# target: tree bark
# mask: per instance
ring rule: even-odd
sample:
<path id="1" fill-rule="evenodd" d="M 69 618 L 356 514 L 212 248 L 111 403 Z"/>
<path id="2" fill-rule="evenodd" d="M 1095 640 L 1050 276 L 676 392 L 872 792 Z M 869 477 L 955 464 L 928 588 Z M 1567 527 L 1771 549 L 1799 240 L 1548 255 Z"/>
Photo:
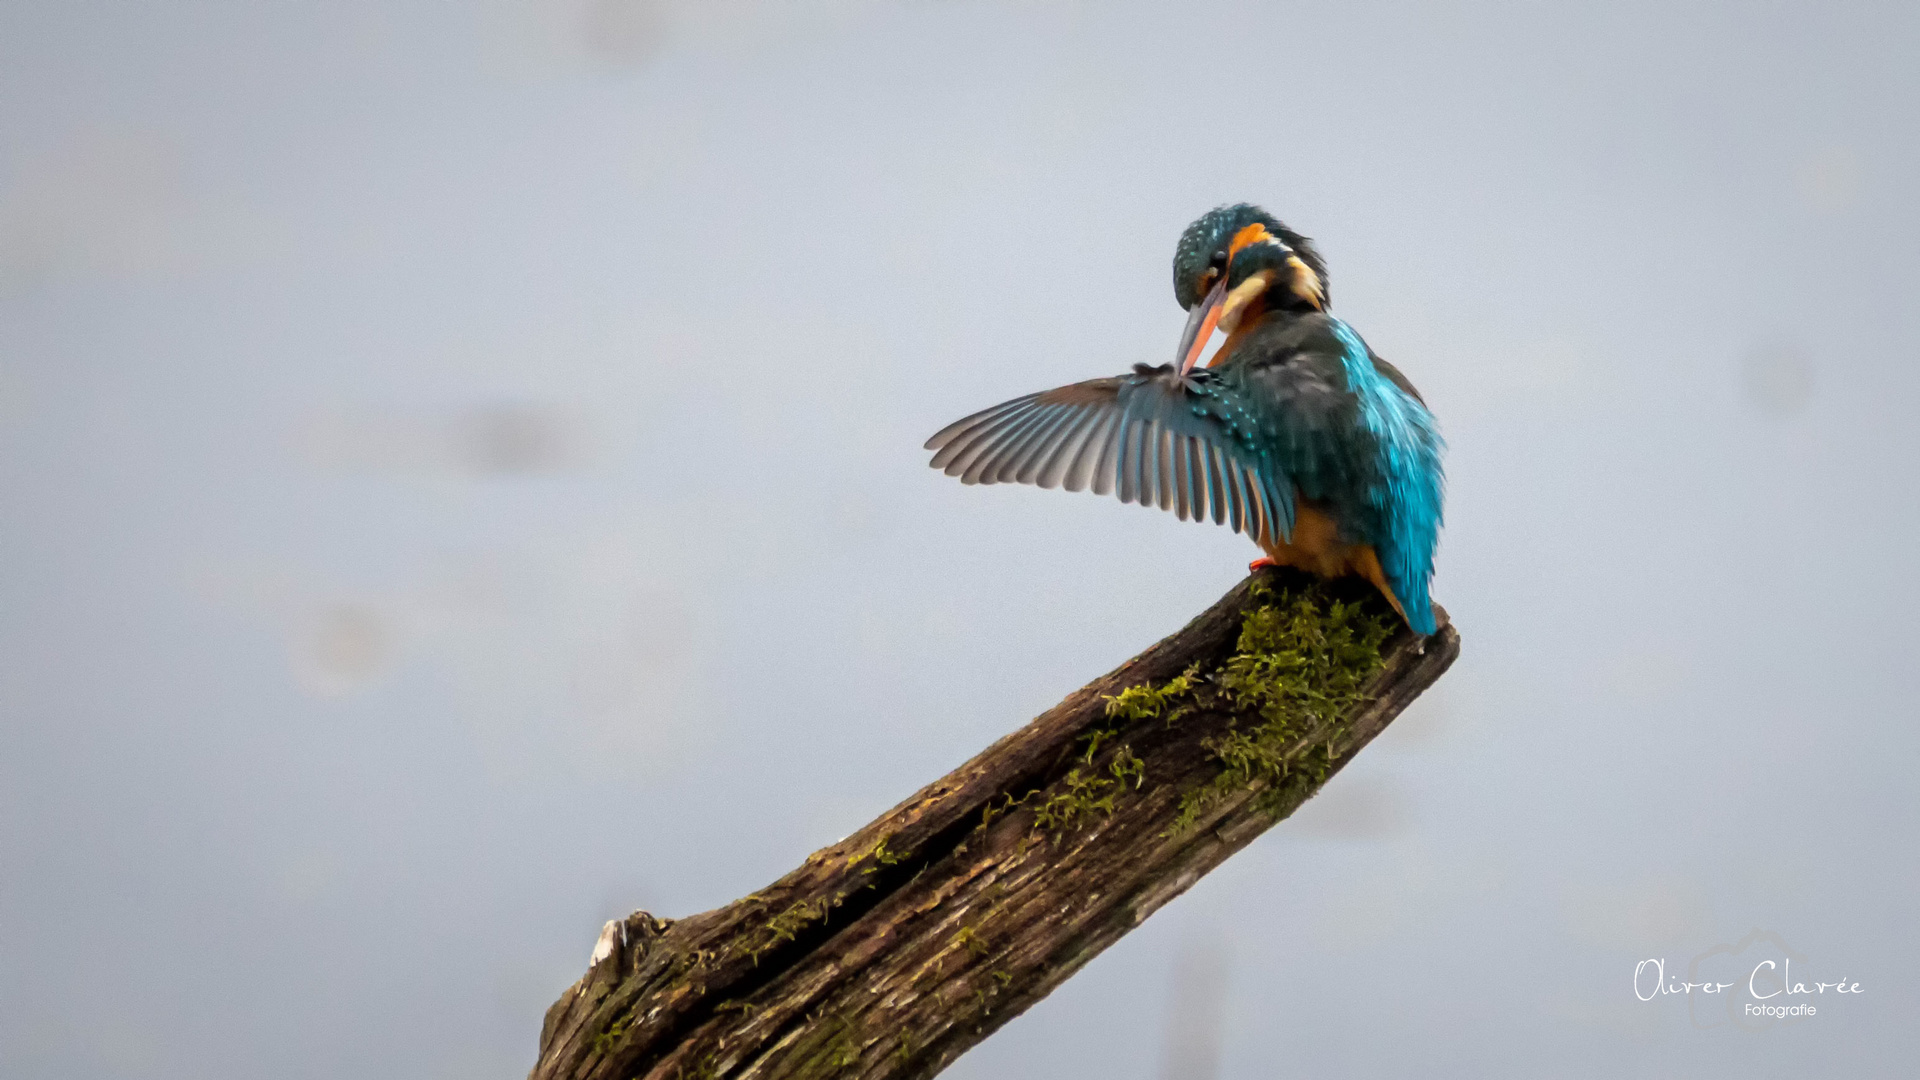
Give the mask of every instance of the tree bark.
<path id="1" fill-rule="evenodd" d="M 696 1080 L 838 1077 L 896 1080 L 930 1076 L 1051 991 L 1094 956 L 1298 806 L 1446 670 L 1458 653 L 1459 638 L 1442 611 L 1440 631 L 1424 639 L 1410 633 L 1367 586 L 1269 570 L 1244 581 L 1189 625 L 1091 684 L 763 890 L 716 910 L 673 921 L 640 912 L 606 925 L 589 971 L 548 1010 L 531 1080 Z"/>

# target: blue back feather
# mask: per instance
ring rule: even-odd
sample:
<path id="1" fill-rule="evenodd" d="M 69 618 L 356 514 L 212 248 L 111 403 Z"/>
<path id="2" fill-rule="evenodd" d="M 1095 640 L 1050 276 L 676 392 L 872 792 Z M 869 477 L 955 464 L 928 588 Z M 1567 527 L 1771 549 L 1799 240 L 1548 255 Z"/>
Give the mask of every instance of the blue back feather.
<path id="1" fill-rule="evenodd" d="M 1382 562 L 1383 571 L 1403 605 L 1412 630 L 1431 635 L 1436 627 L 1428 590 L 1442 517 L 1444 477 L 1440 460 L 1444 444 L 1429 410 L 1378 372 L 1364 343 L 1345 322 L 1331 317 L 1332 330 L 1344 348 L 1342 359 L 1350 389 L 1358 398 L 1361 420 L 1377 442 L 1376 473 L 1365 494 L 1369 504 L 1381 512 L 1383 535 L 1370 538 Z"/>

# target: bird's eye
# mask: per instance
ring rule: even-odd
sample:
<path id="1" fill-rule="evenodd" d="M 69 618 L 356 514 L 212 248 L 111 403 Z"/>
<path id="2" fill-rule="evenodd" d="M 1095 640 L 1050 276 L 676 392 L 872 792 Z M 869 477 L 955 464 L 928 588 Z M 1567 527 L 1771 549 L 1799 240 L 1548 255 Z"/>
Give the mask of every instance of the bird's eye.
<path id="1" fill-rule="evenodd" d="M 1217 271 L 1224 269 L 1228 261 L 1228 253 L 1224 250 L 1217 250 L 1212 255 L 1209 261 L 1209 269 Z"/>

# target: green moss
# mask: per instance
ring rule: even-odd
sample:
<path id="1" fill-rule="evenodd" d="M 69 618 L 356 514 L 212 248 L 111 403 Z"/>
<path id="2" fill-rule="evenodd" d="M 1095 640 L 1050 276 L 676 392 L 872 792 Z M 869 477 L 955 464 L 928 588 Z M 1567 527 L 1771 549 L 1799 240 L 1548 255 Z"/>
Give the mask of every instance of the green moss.
<path id="1" fill-rule="evenodd" d="M 811 924 L 824 920 L 832 909 L 838 907 L 844 901 L 846 894 L 842 893 L 832 897 L 809 901 L 796 901 L 784 910 L 768 919 L 755 932 L 739 936 L 726 947 L 726 955 L 733 956 L 743 953 L 756 964 L 761 954 L 783 943 L 793 941 L 801 931 Z M 756 898 L 748 898 L 756 903 L 762 903 Z"/>
<path id="2" fill-rule="evenodd" d="M 1195 687 L 1199 677 L 1197 665 L 1157 687 L 1147 684 L 1130 687 L 1108 698 L 1105 712 L 1108 717 L 1124 722 L 1165 717 L 1170 724 L 1191 709 L 1191 703 L 1183 701 Z"/>
<path id="3" fill-rule="evenodd" d="M 1094 729 L 1079 737 L 1086 744 L 1077 763 L 1061 781 L 1062 789 L 1049 795 L 1037 790 L 1021 800 L 1010 799 L 998 811 L 990 810 L 985 820 L 1025 802 L 1034 801 L 1034 821 L 1037 831 L 1055 832 L 1076 826 L 1093 814 L 1112 814 L 1118 797 L 1128 789 L 1138 790 L 1146 780 L 1145 762 L 1127 745 L 1120 745 L 1102 772 L 1095 762 L 1104 745 L 1132 720 L 1165 717 L 1170 724 L 1187 708 L 1174 702 L 1192 691 L 1196 674 L 1192 669 L 1160 686 L 1139 685 L 1108 698 L 1105 712 L 1111 723 Z"/>
<path id="4" fill-rule="evenodd" d="M 911 1063 L 918 1050 L 918 1044 L 911 1030 L 902 1033 L 893 1053 L 896 1063 L 903 1068 Z"/>
<path id="5" fill-rule="evenodd" d="M 631 1014 L 619 1017 L 605 1030 L 595 1035 L 592 1044 L 594 1050 L 603 1056 L 610 1053 L 613 1048 L 632 1022 Z"/>
<path id="6" fill-rule="evenodd" d="M 1182 795 L 1175 831 L 1183 830 L 1230 793 L 1261 782 L 1269 789 L 1263 803 L 1275 811 L 1295 793 L 1294 778 L 1311 785 L 1323 780 L 1336 758 L 1331 747 L 1345 718 L 1362 699 L 1365 685 L 1384 664 L 1380 649 L 1397 624 L 1390 612 L 1369 610 L 1366 604 L 1327 598 L 1324 585 L 1280 591 L 1263 579 L 1252 586 L 1253 605 L 1244 616 L 1233 654 L 1209 671 L 1197 664 L 1164 683 L 1135 685 L 1107 698 L 1104 723 L 1079 736 L 1084 745 L 1075 763 L 1057 783 L 987 807 L 979 827 L 1016 808 L 1032 808 L 1035 834 L 1059 834 L 1097 815 L 1111 815 L 1120 796 L 1147 783 L 1146 763 L 1127 745 L 1119 746 L 1102 767 L 1096 760 L 1119 734 L 1140 721 L 1161 720 L 1169 726 L 1200 710 L 1228 712 L 1237 718 L 1227 732 L 1206 738 L 1201 744 L 1222 768 L 1210 781 Z M 1302 747 L 1300 738 L 1313 732 L 1325 745 Z"/>
<path id="7" fill-rule="evenodd" d="M 1061 781 L 1065 790 L 1054 793 L 1039 802 L 1034 809 L 1034 825 L 1040 831 L 1057 831 L 1078 824 L 1083 818 L 1096 813 L 1111 814 L 1119 786 L 1116 780 L 1077 766 Z"/>
<path id="8" fill-rule="evenodd" d="M 954 936 L 951 943 L 956 947 L 962 947 L 977 956 L 986 954 L 989 950 L 988 945 L 973 926 L 967 926 L 958 931 Z"/>
<path id="9" fill-rule="evenodd" d="M 1234 651 L 1218 668 L 1203 675 L 1192 669 L 1158 687 L 1135 687 L 1109 700 L 1108 713 L 1135 719 L 1165 717 L 1169 723 L 1199 708 L 1225 709 L 1252 722 L 1237 721 L 1226 733 L 1208 737 L 1201 743 L 1222 768 L 1210 781 L 1183 795 L 1174 831 L 1184 830 L 1227 795 L 1259 782 L 1267 784 L 1269 810 L 1288 802 L 1295 782 L 1309 786 L 1322 782 L 1334 762 L 1332 744 L 1346 718 L 1362 700 L 1365 685 L 1384 663 L 1380 649 L 1396 625 L 1390 615 L 1368 612 L 1362 604 L 1322 599 L 1318 586 L 1288 594 L 1262 581 L 1253 584 L 1254 607 L 1245 615 Z M 1300 746 L 1302 736 L 1323 733 L 1324 741 L 1311 747 Z"/>
<path id="10" fill-rule="evenodd" d="M 866 861 L 870 864 L 862 869 L 862 873 L 871 874 L 883 867 L 896 865 L 904 861 L 907 855 L 889 851 L 888 844 L 891 837 L 882 837 L 868 850 L 855 857 L 854 862 Z"/>
<path id="11" fill-rule="evenodd" d="M 759 956 L 768 950 L 792 940 L 809 925 L 825 920 L 833 909 L 840 907 L 848 897 L 875 886 L 874 881 L 864 881 L 853 888 L 837 893 L 831 897 L 808 901 L 797 901 L 762 924 L 758 933 L 742 937 L 729 947 L 729 955 L 735 955 L 742 949 L 757 962 Z M 862 875 L 872 875 L 882 868 L 898 865 L 909 857 L 908 853 L 893 852 L 889 847 L 890 837 L 881 837 L 871 847 L 847 859 L 849 867 L 865 862 L 860 871 Z M 765 904 L 759 893 L 745 898 L 744 903 Z"/>
<path id="12" fill-rule="evenodd" d="M 1143 761 L 1136 755 L 1129 746 L 1121 746 L 1109 766 L 1109 771 L 1123 787 L 1130 776 L 1133 780 L 1133 788 L 1137 789 L 1143 785 L 1145 780 L 1145 766 Z"/>
<path id="13" fill-rule="evenodd" d="M 1060 782 L 1064 790 L 1035 789 L 1020 797 L 1006 796 L 1000 804 L 987 806 L 978 829 L 985 829 L 995 818 L 1021 806 L 1033 807 L 1035 831 L 1059 833 L 1096 814 L 1112 814 L 1118 797 L 1130 787 L 1137 790 L 1145 781 L 1145 763 L 1127 745 L 1120 746 L 1102 771 L 1095 761 L 1108 740 L 1120 731 L 1129 719 L 1158 714 L 1165 700 L 1188 689 L 1185 674 L 1159 688 L 1136 686 L 1108 699 L 1107 716 L 1115 721 L 1079 736 L 1084 745 L 1076 764 Z"/>
<path id="14" fill-rule="evenodd" d="M 785 942 L 792 941 L 800 931 L 810 924 L 824 920 L 831 909 L 840 903 L 841 897 L 836 897 L 830 902 L 824 899 L 812 901 L 797 901 L 782 912 L 767 921 L 762 928 L 763 938 L 761 944 L 753 950 L 754 955 Z"/>

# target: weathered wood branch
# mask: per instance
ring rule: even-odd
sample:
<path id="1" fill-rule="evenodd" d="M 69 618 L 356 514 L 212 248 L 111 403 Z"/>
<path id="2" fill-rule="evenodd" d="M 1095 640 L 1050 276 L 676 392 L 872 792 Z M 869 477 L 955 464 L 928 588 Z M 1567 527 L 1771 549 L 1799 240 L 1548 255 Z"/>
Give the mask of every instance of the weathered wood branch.
<path id="1" fill-rule="evenodd" d="M 607 926 L 589 971 L 548 1011 L 531 1080 L 704 1080 L 827 1076 L 892 1080 L 932 1076 L 1298 806 L 1446 670 L 1458 653 L 1459 637 L 1448 623 L 1424 640 L 1408 632 L 1368 587 L 1268 570 L 1238 586 L 1188 626 L 1101 678 L 767 888 L 723 908 L 675 921 L 640 912 Z"/>

